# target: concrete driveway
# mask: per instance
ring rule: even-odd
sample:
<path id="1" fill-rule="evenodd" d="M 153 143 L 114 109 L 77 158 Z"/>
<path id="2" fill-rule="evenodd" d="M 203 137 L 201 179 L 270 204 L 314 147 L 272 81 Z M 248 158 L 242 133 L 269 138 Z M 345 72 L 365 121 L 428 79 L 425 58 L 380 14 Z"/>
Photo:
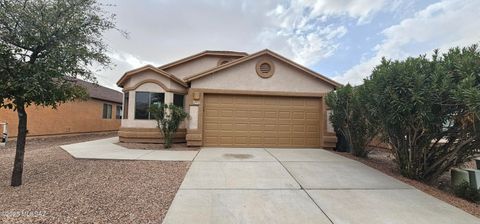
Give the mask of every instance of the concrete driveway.
<path id="1" fill-rule="evenodd" d="M 391 224 L 410 223 L 463 224 L 480 223 L 479 219 L 459 209 L 430 196 L 378 171 L 360 163 L 321 149 L 279 149 L 245 148 L 240 149 L 228 148 L 203 148 L 194 160 L 169 210 L 163 223 L 171 224 L 188 223 L 328 223 L 340 224 L 347 223 Z"/>

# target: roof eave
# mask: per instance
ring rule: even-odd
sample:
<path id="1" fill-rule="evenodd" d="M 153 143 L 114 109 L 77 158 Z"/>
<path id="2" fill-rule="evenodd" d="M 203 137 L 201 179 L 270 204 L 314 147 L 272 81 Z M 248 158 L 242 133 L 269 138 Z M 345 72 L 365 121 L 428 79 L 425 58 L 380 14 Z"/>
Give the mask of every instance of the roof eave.
<path id="1" fill-rule="evenodd" d="M 209 55 L 220 56 L 229 56 L 244 57 L 249 55 L 245 52 L 231 52 L 213 51 L 207 50 L 178 60 L 177 60 L 158 67 L 160 69 L 166 69 L 185 63 L 201 57 Z"/>
<path id="2" fill-rule="evenodd" d="M 268 49 L 265 49 L 260 51 L 242 58 L 238 59 L 222 65 L 200 73 L 184 78 L 184 81 L 188 83 L 192 81 L 214 73 L 233 66 L 250 60 L 265 54 L 267 54 L 278 59 L 287 63 L 315 77 L 320 79 L 336 88 L 343 85 L 335 81 L 309 69 L 282 56 Z"/>
<path id="3" fill-rule="evenodd" d="M 171 74 L 162 70 L 151 65 L 146 65 L 139 68 L 135 69 L 134 69 L 125 73 L 117 82 L 116 85 L 123 88 L 123 85 L 128 78 L 133 75 L 146 70 L 151 70 L 170 79 L 184 87 L 188 87 L 188 84 Z"/>

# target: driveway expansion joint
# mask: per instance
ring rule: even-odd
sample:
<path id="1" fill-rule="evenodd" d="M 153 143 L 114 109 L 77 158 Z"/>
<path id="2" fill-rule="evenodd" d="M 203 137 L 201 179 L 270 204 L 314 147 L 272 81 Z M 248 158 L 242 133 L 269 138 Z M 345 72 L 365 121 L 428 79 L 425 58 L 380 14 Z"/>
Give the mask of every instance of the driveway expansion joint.
<path id="1" fill-rule="evenodd" d="M 317 207 L 326 217 L 331 223 L 331 224 L 335 224 L 334 223 L 332 220 L 326 213 L 319 205 L 311 196 L 303 187 L 302 185 L 292 174 L 284 165 L 278 158 L 273 155 L 270 151 L 265 148 L 264 149 L 264 150 L 277 160 L 288 173 L 297 183 L 300 187 L 301 190 L 304 191 L 309 198 Z"/>

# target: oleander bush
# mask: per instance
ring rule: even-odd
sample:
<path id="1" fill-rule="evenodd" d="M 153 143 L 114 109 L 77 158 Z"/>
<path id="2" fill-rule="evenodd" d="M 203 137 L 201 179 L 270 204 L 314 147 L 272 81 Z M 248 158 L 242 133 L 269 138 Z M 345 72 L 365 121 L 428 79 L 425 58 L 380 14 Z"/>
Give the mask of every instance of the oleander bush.
<path id="1" fill-rule="evenodd" d="M 352 87 L 351 85 L 346 85 L 333 92 L 329 93 L 326 98 L 326 102 L 332 111 L 330 116 L 330 120 L 337 134 L 342 138 L 346 139 L 346 149 L 342 149 L 345 151 L 349 151 L 354 155 L 360 157 L 367 157 L 369 151 L 367 146 L 378 133 L 377 126 L 369 123 L 375 119 L 369 119 L 369 115 L 364 103 L 363 93 L 365 95 L 364 87 L 360 86 L 356 87 Z"/>
<path id="2" fill-rule="evenodd" d="M 430 57 L 423 55 L 402 60 L 392 60 L 382 59 L 381 64 L 375 67 L 370 76 L 364 80 L 364 84 L 353 87 L 348 85 L 329 94 L 327 98 L 327 103 L 333 111 L 332 123 L 336 131 L 345 136 L 355 154 L 363 156 L 362 147 L 367 145 L 373 134 L 377 134 L 391 147 L 402 176 L 425 181 L 432 181 L 451 168 L 472 159 L 480 150 L 480 51 L 477 45 L 463 48 L 453 48 L 442 54 L 435 50 Z"/>

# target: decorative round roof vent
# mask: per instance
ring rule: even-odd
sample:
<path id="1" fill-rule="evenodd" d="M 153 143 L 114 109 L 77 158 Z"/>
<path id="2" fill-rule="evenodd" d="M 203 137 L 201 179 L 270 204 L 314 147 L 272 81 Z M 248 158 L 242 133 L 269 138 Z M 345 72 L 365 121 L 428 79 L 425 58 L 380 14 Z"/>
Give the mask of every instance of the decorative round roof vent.
<path id="1" fill-rule="evenodd" d="M 259 76 L 263 78 L 269 78 L 273 75 L 274 71 L 274 67 L 273 63 L 269 60 L 261 60 L 257 62 L 256 67 L 256 71 Z"/>

